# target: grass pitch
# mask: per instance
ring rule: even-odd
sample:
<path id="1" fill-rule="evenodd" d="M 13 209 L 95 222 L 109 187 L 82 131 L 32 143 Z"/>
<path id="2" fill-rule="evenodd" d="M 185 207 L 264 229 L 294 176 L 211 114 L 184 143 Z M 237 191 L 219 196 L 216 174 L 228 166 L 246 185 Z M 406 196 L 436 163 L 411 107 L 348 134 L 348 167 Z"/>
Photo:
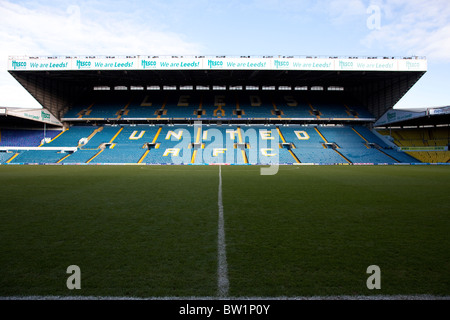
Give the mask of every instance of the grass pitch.
<path id="1" fill-rule="evenodd" d="M 260 175 L 260 166 L 222 166 L 222 186 L 229 285 L 229 295 L 233 297 L 284 297 L 338 295 L 414 295 L 419 294 L 450 295 L 450 207 L 449 202 L 450 166 L 281 166 L 277 174 L 270 176 Z M 63 296 L 172 297 L 213 297 L 217 295 L 217 256 L 219 167 L 215 166 L 0 166 L 0 296 L 56 295 Z M 81 290 L 69 290 L 66 286 L 68 265 L 78 265 L 81 270 Z M 381 290 L 368 290 L 366 268 L 377 264 L 381 270 Z"/>

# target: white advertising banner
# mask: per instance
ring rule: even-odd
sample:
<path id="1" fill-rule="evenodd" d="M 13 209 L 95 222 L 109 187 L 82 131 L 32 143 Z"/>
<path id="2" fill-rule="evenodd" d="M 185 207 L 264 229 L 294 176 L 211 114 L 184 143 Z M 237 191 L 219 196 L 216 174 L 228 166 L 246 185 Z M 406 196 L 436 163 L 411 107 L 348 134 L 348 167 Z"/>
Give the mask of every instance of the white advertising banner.
<path id="1" fill-rule="evenodd" d="M 134 58 L 110 58 L 92 58 L 84 59 L 78 58 L 72 60 L 72 70 L 120 70 L 135 69 L 139 69 L 138 63 L 138 59 L 133 57 Z"/>
<path id="2" fill-rule="evenodd" d="M 416 112 L 394 109 L 390 109 L 378 119 L 374 125 L 374 126 L 378 126 L 390 124 L 398 122 L 403 121 L 409 120 L 422 117 L 426 115 L 425 111 L 421 112 Z"/>
<path id="3" fill-rule="evenodd" d="M 7 114 L 9 115 L 27 119 L 41 122 L 55 125 L 60 126 L 63 124 L 48 111 L 45 109 L 29 109 L 11 108 L 7 108 Z"/>
<path id="4" fill-rule="evenodd" d="M 19 71 L 19 70 L 36 71 L 40 71 L 44 70 L 48 71 L 57 70 L 72 70 L 72 60 L 64 58 L 51 59 L 39 58 L 23 58 L 21 59 L 15 59 L 9 60 L 8 66 L 8 70 Z"/>
<path id="5" fill-rule="evenodd" d="M 168 70 L 288 70 L 346 71 L 427 71 L 427 59 L 396 59 L 340 58 L 317 58 L 307 57 L 303 58 L 291 57 L 229 57 L 223 56 L 203 57 L 144 56 L 122 56 L 118 57 L 112 56 L 90 57 L 9 57 L 8 64 L 8 71 L 26 71 L 43 70 L 47 71 L 60 70 Z"/>
<path id="6" fill-rule="evenodd" d="M 431 115 L 437 115 L 450 114 L 450 106 L 445 106 L 447 107 L 433 108 L 428 109 L 428 114 Z"/>
<path id="7" fill-rule="evenodd" d="M 306 58 L 273 58 L 272 61 L 272 69 L 293 70 L 331 70 L 329 71 L 335 70 L 335 59 Z"/>
<path id="8" fill-rule="evenodd" d="M 203 60 L 195 57 L 191 58 L 185 57 L 181 58 L 163 57 L 150 57 L 140 56 L 139 58 L 138 69 L 143 69 L 166 70 L 186 70 L 193 69 L 191 70 L 199 69 L 203 69 Z"/>

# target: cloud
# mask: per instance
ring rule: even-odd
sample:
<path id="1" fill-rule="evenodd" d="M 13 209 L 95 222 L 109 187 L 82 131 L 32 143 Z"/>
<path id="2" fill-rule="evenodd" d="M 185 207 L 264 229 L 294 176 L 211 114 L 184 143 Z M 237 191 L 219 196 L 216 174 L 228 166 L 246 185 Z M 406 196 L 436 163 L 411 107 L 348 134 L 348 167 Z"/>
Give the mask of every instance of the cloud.
<path id="1" fill-rule="evenodd" d="M 158 17 L 147 16 L 147 20 L 137 16 L 135 12 L 108 11 L 82 5 L 77 6 L 73 5 L 61 8 L 35 4 L 31 7 L 0 0 L 0 65 L 1 70 L 6 70 L 8 56 L 75 55 L 136 55 L 155 54 L 162 55 L 179 54 L 196 54 L 204 50 L 201 44 L 191 42 L 183 35 L 165 30 L 163 24 L 159 24 Z M 23 98 L 25 93 L 23 89 L 14 89 L 15 96 L 9 93 L 12 88 L 19 85 L 6 71 L 0 71 L 0 105 L 9 106 L 21 106 L 35 102 L 29 97 Z"/>
<path id="2" fill-rule="evenodd" d="M 325 6 L 330 17 L 332 23 L 337 24 L 347 24 L 352 22 L 356 18 L 362 18 L 366 13 L 367 6 L 360 0 L 333 0 L 331 1 L 326 1 Z"/>
<path id="3" fill-rule="evenodd" d="M 139 19 L 133 19 L 133 13 L 109 12 L 82 6 L 70 6 L 63 10 L 42 6 L 35 9 L 31 9 L 15 4 L 3 1 L 0 6 L 2 36 L 1 41 L 7 38 L 15 43 L 12 44 L 23 53 L 40 51 L 49 54 L 146 54 L 152 53 L 165 54 L 187 54 L 196 52 L 200 49 L 198 44 L 191 43 L 184 39 L 182 35 L 177 34 L 167 31 L 158 30 L 156 19 L 149 18 L 144 25 Z"/>
<path id="4" fill-rule="evenodd" d="M 410 55 L 425 56 L 431 60 L 450 62 L 450 8 L 448 0 L 436 0 L 432 1 L 414 0 L 394 0 L 392 1 L 380 1 L 376 4 L 381 8 L 381 22 L 380 29 L 372 31 L 361 40 L 362 44 L 371 49 L 376 48 L 385 48 L 391 50 L 400 55 Z"/>

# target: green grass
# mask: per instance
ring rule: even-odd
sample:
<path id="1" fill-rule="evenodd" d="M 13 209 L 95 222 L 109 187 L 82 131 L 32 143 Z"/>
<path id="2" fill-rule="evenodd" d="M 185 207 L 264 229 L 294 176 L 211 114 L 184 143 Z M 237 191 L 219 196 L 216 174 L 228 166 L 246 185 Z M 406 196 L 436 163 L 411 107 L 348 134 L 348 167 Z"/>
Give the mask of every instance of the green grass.
<path id="1" fill-rule="evenodd" d="M 222 170 L 224 211 L 230 296 L 295 296 L 328 295 L 419 294 L 450 295 L 450 207 L 449 202 L 450 166 L 282 166 L 275 176 L 261 176 L 258 166 L 223 166 Z M 155 297 L 162 296 L 216 296 L 217 290 L 218 166 L 0 166 L 0 296 L 33 295 L 74 295 Z M 378 265 L 381 269 L 381 290 L 368 290 L 366 285 L 368 265 Z M 66 268 L 74 264 L 81 268 L 81 290 L 68 290 Z"/>
<path id="2" fill-rule="evenodd" d="M 284 167 L 275 176 L 258 176 L 257 169 L 242 171 L 239 175 L 233 174 L 234 168 L 224 170 L 227 236 L 231 295 L 268 296 L 390 294 L 432 294 L 445 295 L 450 293 L 450 241 L 448 235 L 450 228 L 450 211 L 448 191 L 450 186 L 450 167 L 393 167 L 323 166 L 317 167 Z M 370 291 L 366 286 L 368 265 L 378 265 L 381 269 L 382 290 Z"/>
<path id="3" fill-rule="evenodd" d="M 214 295 L 216 291 L 216 202 L 204 199 L 215 199 L 217 191 L 217 168 L 207 168 L 194 174 L 164 167 L 153 168 L 147 167 L 63 166 L 0 167 L 1 192 L 0 239 L 0 295 L 71 295 L 131 296 Z M 82 289 L 74 292 L 66 289 L 66 268 L 73 263 L 81 268 Z"/>

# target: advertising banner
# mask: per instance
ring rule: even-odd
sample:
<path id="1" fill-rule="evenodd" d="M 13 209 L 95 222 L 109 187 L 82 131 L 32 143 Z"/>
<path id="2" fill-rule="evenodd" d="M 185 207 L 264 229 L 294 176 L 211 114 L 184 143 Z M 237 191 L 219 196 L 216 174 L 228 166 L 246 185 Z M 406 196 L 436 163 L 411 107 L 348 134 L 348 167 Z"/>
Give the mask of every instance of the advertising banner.
<path id="1" fill-rule="evenodd" d="M 402 59 L 334 58 L 327 58 L 307 57 L 303 58 L 293 57 L 257 57 L 195 56 L 95 56 L 88 57 L 9 57 L 8 64 L 8 71 L 26 71 L 43 70 L 47 71 L 66 70 L 74 71 L 79 70 L 216 70 L 295 70 L 340 71 L 427 71 L 427 63 L 426 59 Z"/>
<path id="2" fill-rule="evenodd" d="M 60 126 L 62 126 L 62 123 L 49 112 L 45 109 L 32 109 L 8 108 L 7 110 L 7 114 L 9 115 L 18 117 L 41 122 L 55 125 Z"/>
<path id="3" fill-rule="evenodd" d="M 378 119 L 374 126 L 379 126 L 398 122 L 417 118 L 425 116 L 425 111 L 421 112 L 416 112 L 400 110 L 390 109 Z"/>

